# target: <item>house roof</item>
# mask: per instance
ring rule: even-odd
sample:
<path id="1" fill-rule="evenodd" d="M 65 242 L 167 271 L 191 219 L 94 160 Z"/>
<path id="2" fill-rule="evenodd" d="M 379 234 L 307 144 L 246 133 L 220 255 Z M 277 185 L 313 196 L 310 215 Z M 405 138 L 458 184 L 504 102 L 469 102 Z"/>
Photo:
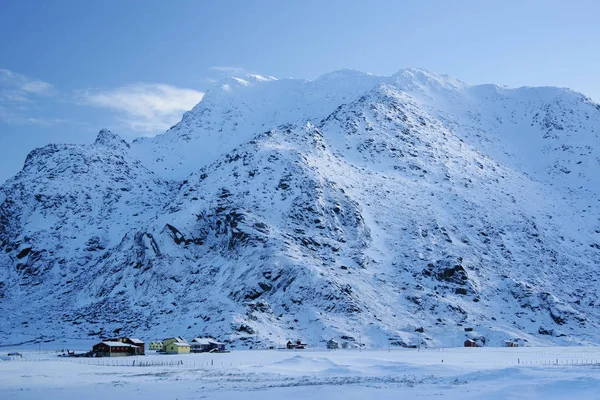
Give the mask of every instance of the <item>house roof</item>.
<path id="1" fill-rule="evenodd" d="M 170 340 L 175 340 L 175 343 L 179 343 L 187 345 L 189 345 L 187 341 L 182 337 L 169 337 L 171 338 L 164 339 L 163 342 L 166 342 Z"/>
<path id="2" fill-rule="evenodd" d="M 201 344 L 206 345 L 213 344 L 217 345 L 222 344 L 224 343 L 221 343 L 212 338 L 196 338 L 192 339 L 192 341 L 193 344 Z"/>
<path id="3" fill-rule="evenodd" d="M 145 343 L 141 340 L 136 338 L 125 337 L 121 337 L 115 338 L 117 337 L 110 337 L 112 338 L 107 338 L 103 341 L 110 342 L 122 342 L 129 341 L 135 344 L 143 344 Z"/>
<path id="4" fill-rule="evenodd" d="M 111 347 L 134 347 L 134 345 L 129 344 L 121 342 L 111 341 L 104 341 L 102 342 L 97 344 L 97 345 L 102 344 Z"/>

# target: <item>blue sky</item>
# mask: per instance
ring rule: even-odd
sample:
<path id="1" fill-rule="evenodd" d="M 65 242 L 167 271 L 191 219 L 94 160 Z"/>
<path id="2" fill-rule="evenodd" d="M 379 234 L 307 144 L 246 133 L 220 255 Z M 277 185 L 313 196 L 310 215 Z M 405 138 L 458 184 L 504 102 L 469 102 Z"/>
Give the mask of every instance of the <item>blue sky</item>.
<path id="1" fill-rule="evenodd" d="M 404 67 L 415 67 L 453 76 L 470 83 L 492 83 L 511 86 L 553 85 L 573 88 L 600 102 L 600 54 L 598 50 L 600 2 L 583 0 L 565 1 L 463 1 L 401 0 L 241 1 L 78 1 L 1 0 L 0 5 L 0 183 L 19 171 L 28 151 L 51 142 L 90 143 L 101 128 L 108 127 L 127 139 L 158 134 L 180 119 L 181 114 L 200 100 L 204 91 L 222 77 L 247 73 L 313 79 L 324 73 L 343 68 L 351 68 L 382 75 L 389 75 Z"/>

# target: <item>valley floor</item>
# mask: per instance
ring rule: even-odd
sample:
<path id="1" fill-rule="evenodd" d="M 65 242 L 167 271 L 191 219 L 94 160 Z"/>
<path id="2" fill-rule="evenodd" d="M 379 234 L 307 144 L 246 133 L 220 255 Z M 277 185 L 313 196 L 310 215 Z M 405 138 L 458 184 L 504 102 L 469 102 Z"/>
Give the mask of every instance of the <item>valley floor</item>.
<path id="1" fill-rule="evenodd" d="M 420 398 L 429 397 L 453 399 L 600 399 L 600 348 L 564 347 L 545 348 L 455 348 L 415 350 L 339 350 L 335 351 L 315 350 L 270 350 L 236 351 L 224 354 L 158 355 L 154 353 L 138 357 L 93 359 L 58 357 L 56 352 L 17 349 L 24 357 L 15 359 L 6 356 L 14 349 L 0 348 L 0 399 L 27 399 L 60 400 L 81 399 L 91 400 L 110 399 L 144 400 L 157 399 L 224 399 L 241 398 L 245 400 L 290 399 L 326 399 L 331 400 Z"/>

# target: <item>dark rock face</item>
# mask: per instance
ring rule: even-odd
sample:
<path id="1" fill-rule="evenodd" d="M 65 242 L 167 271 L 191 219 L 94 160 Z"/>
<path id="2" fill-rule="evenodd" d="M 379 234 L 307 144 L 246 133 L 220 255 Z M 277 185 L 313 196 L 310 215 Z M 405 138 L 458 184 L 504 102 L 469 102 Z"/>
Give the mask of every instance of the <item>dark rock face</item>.
<path id="1" fill-rule="evenodd" d="M 429 263 L 423 273 L 426 276 L 431 276 L 440 281 L 460 285 L 466 285 L 469 279 L 466 271 L 460 263 L 462 263 L 462 258 L 451 258 L 453 257 L 443 260 L 439 260 L 435 263 Z"/>

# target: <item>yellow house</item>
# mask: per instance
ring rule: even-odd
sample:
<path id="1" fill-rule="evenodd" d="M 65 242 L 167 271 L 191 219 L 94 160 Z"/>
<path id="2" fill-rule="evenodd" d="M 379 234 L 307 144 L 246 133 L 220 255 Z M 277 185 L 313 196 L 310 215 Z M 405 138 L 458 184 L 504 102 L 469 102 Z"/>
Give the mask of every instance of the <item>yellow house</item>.
<path id="1" fill-rule="evenodd" d="M 162 350 L 163 348 L 163 343 L 160 341 L 151 341 L 149 345 L 149 349 L 152 350 Z"/>
<path id="2" fill-rule="evenodd" d="M 163 348 L 166 354 L 190 354 L 190 345 L 184 338 L 180 337 L 174 337 L 163 340 Z"/>

